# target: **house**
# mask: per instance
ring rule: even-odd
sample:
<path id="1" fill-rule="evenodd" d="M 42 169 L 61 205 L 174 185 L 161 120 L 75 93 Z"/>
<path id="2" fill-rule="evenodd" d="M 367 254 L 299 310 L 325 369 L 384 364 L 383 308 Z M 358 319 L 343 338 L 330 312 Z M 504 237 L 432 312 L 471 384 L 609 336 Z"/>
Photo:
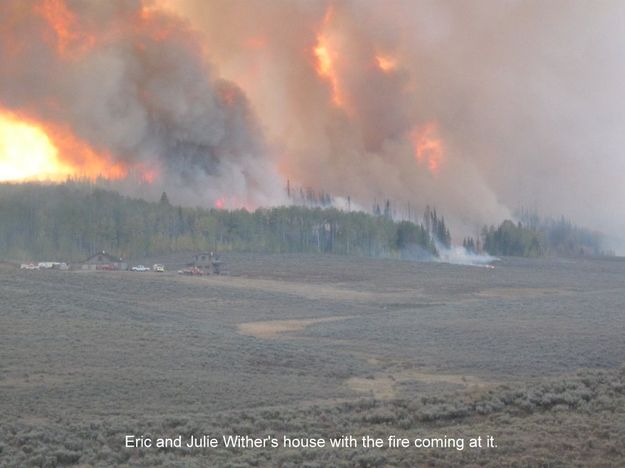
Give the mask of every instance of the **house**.
<path id="1" fill-rule="evenodd" d="M 220 259 L 218 255 L 213 252 L 202 252 L 194 255 L 193 260 L 188 266 L 200 269 L 206 274 L 214 274 L 219 275 L 221 272 L 221 267 L 223 262 Z"/>
<path id="2" fill-rule="evenodd" d="M 118 257 L 112 255 L 104 251 L 93 255 L 87 259 L 80 265 L 80 269 L 85 270 L 128 270 L 128 264 Z"/>

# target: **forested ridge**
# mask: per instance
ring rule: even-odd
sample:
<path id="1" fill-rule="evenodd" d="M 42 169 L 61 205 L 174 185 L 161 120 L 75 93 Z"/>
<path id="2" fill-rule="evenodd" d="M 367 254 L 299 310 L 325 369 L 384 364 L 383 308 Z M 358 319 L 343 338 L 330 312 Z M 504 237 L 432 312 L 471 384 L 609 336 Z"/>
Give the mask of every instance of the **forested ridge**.
<path id="1" fill-rule="evenodd" d="M 376 216 L 361 212 L 348 212 L 335 209 L 294 206 L 257 209 L 251 213 L 243 209 L 231 211 L 173 206 L 164 192 L 159 203 L 126 197 L 116 192 L 101 189 L 86 183 L 68 182 L 60 185 L 30 184 L 0 184 L 0 258 L 16 260 L 31 260 L 38 259 L 76 261 L 103 250 L 125 258 L 154 255 L 179 251 L 213 250 L 222 251 L 305 252 L 321 252 L 373 256 L 398 256 L 403 249 L 416 248 L 430 255 L 436 255 L 435 244 L 425 226 L 409 222 L 395 222 L 388 216 Z M 438 229 L 449 235 L 443 221 L 436 218 Z"/>

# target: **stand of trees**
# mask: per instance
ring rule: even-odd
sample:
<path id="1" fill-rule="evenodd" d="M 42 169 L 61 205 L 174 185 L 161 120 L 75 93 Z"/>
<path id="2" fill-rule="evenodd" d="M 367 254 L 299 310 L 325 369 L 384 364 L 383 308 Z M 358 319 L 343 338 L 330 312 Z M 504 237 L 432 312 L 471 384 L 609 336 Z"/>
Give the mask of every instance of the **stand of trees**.
<path id="1" fill-rule="evenodd" d="M 424 215 L 424 220 L 426 229 L 437 242 L 445 248 L 449 249 L 451 246 L 451 234 L 445 223 L 444 217 L 439 218 L 435 209 L 431 209 L 427 205 Z"/>
<path id="2" fill-rule="evenodd" d="M 512 256 L 535 257 L 547 255 L 554 256 L 612 255 L 602 249 L 603 239 L 601 234 L 584 228 L 580 228 L 564 218 L 556 220 L 550 218 L 542 219 L 536 215 L 522 214 L 518 216 L 523 220 L 516 222 L 506 220 L 496 228 L 492 226 L 482 228 L 482 241 L 471 238 L 464 239 L 463 244 L 466 249 L 471 252 L 477 252 L 484 251 L 492 255 L 503 256 Z"/>
<path id="3" fill-rule="evenodd" d="M 323 206 L 331 201 L 330 195 L 310 192 L 304 198 L 318 206 L 292 206 L 231 211 L 173 206 L 164 192 L 158 203 L 129 198 L 84 182 L 69 181 L 61 185 L 29 184 L 0 184 L 0 258 L 16 260 L 53 260 L 76 261 L 103 250 L 127 258 L 181 251 L 215 250 L 220 251 L 317 252 L 355 255 L 418 258 L 430 258 L 438 255 L 437 249 L 451 247 L 451 235 L 443 217 L 438 215 L 435 209 L 426 208 L 422 224 L 406 221 L 394 222 L 391 204 L 387 199 L 382 208 L 375 203 L 373 214 L 356 211 L 345 211 Z M 546 255 L 574 256 L 583 255 L 605 255 L 600 234 L 576 226 L 563 218 L 559 220 L 543 219 L 525 214 L 522 221 L 515 222 L 507 220 L 497 227 L 483 227 L 481 239 L 465 238 L 462 245 L 470 252 L 486 252 L 492 255 L 532 257 Z"/>
<path id="4" fill-rule="evenodd" d="M 373 256 L 399 256 L 403 249 L 415 247 L 436 256 L 435 242 L 430 234 L 431 227 L 404 221 L 399 223 L 386 216 L 375 216 L 361 212 L 346 212 L 331 208 L 293 206 L 262 209 L 251 212 L 244 210 L 229 211 L 199 208 L 188 208 L 171 205 L 165 193 L 158 203 L 125 197 L 116 192 L 99 189 L 85 183 L 68 182 L 60 185 L 20 184 L 0 184 L 0 258 L 17 260 L 80 260 L 103 249 L 125 258 L 181 251 L 214 250 L 222 251 L 319 252 Z M 436 226 L 441 222 L 435 214 Z"/>
<path id="5" fill-rule="evenodd" d="M 545 247 L 542 233 L 533 229 L 525 228 L 519 221 L 516 225 L 512 220 L 506 220 L 497 228 L 492 227 L 482 229 L 483 249 L 491 255 L 510 256 L 535 257 L 542 256 L 545 252 Z M 471 243 L 472 239 L 468 242 Z"/>
<path id="6" fill-rule="evenodd" d="M 578 226 L 562 216 L 558 219 L 550 218 L 542 218 L 535 213 L 525 210 L 521 210 L 517 215 L 521 222 L 529 229 L 541 232 L 543 236 L 543 240 L 547 254 L 562 256 L 599 255 L 613 255 L 613 253 L 605 251 L 603 247 L 604 241 L 604 237 L 600 232 Z"/>

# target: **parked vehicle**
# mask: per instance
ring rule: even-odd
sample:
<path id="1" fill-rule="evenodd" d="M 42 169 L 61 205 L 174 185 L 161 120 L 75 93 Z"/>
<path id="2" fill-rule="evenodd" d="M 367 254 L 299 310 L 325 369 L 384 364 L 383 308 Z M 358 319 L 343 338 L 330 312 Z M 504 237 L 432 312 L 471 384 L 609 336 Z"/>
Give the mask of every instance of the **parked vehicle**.
<path id="1" fill-rule="evenodd" d="M 182 275 L 193 276 L 203 276 L 206 274 L 202 269 L 195 267 L 189 267 L 191 268 L 187 268 L 178 271 L 178 274 Z"/>
<path id="2" fill-rule="evenodd" d="M 47 269 L 64 270 L 68 270 L 69 266 L 64 262 L 39 262 L 38 265 L 39 269 Z"/>
<path id="3" fill-rule="evenodd" d="M 143 265 L 138 265 L 133 267 L 132 266 L 131 270 L 137 272 L 145 272 L 150 271 L 150 268 L 147 267 Z"/>
<path id="4" fill-rule="evenodd" d="M 164 265 L 160 264 L 154 264 L 152 270 L 155 272 L 164 272 L 165 270 L 165 269 Z"/>

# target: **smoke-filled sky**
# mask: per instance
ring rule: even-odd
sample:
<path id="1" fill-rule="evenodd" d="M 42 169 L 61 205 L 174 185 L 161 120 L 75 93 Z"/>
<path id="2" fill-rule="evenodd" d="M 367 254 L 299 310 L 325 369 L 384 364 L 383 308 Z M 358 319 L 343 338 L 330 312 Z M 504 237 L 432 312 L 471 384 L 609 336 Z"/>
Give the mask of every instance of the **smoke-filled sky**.
<path id="1" fill-rule="evenodd" d="M 521 206 L 550 216 L 562 215 L 618 238 L 625 229 L 625 158 L 622 154 L 625 141 L 625 31 L 625 4 L 621 1 L 559 1 L 483 0 L 474 2 L 409 0 L 322 1 L 318 0 L 161 0 L 157 2 L 60 0 L 24 2 L 1 0 L 0 18 L 0 106 L 20 117 L 46 123 L 45 128 L 69 128 L 76 138 L 125 168 L 156 171 L 154 185 L 180 191 L 179 199 L 192 204 L 195 197 L 250 205 L 282 203 L 285 181 L 348 197 L 364 207 L 390 198 L 398 212 L 434 205 L 468 234 L 482 224 L 498 222 Z M 61 4 L 66 10 L 64 28 L 52 27 Z"/>

